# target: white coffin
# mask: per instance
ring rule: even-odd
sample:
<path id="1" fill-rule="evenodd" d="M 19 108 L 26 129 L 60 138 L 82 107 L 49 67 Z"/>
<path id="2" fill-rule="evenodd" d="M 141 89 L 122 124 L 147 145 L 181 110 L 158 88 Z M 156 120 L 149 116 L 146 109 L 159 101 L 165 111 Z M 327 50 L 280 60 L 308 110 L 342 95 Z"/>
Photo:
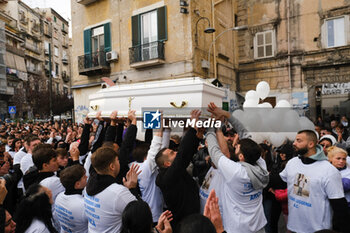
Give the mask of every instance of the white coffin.
<path id="1" fill-rule="evenodd" d="M 206 108 L 210 102 L 214 102 L 218 107 L 222 107 L 222 99 L 224 96 L 224 90 L 213 85 L 207 80 L 196 77 L 192 78 L 188 78 L 157 81 L 152 81 L 140 83 L 128 84 L 122 84 L 103 89 L 89 96 L 90 104 L 90 111 L 88 116 L 93 119 L 98 111 L 102 111 L 102 117 L 108 118 L 113 110 L 118 110 L 118 117 L 126 117 L 129 110 L 136 110 L 136 114 L 138 118 L 142 118 L 142 108 L 153 108 L 161 110 L 166 109 L 181 109 L 181 116 L 170 114 L 165 110 L 164 113 L 164 117 L 175 117 L 180 118 L 190 116 L 190 113 L 193 108 Z M 202 117 L 210 117 L 208 112 L 203 112 Z"/>

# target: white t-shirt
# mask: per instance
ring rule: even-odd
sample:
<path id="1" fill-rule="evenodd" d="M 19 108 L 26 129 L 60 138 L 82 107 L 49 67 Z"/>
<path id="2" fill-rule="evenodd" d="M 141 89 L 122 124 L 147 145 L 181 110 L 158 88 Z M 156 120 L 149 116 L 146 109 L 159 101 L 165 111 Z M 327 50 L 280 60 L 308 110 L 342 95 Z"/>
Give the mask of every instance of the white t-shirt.
<path id="1" fill-rule="evenodd" d="M 27 153 L 23 151 L 24 149 L 24 147 L 23 147 L 14 155 L 14 159 L 13 163 L 14 165 L 19 164 L 20 164 L 20 163 L 22 159 Z"/>
<path id="2" fill-rule="evenodd" d="M 218 167 L 224 179 L 224 184 L 220 193 L 222 201 L 223 222 L 225 230 L 229 233 L 254 233 L 262 229 L 267 223 L 264 213 L 262 202 L 262 189 L 256 190 L 253 187 L 250 179 L 245 168 L 239 163 L 233 161 L 224 156 L 221 156 L 218 162 Z M 262 168 L 266 167 L 265 162 L 260 158 L 257 162 Z"/>
<path id="3" fill-rule="evenodd" d="M 84 197 L 79 194 L 69 195 L 65 195 L 62 191 L 57 197 L 55 203 L 55 212 L 58 219 L 60 223 L 61 229 L 61 233 L 88 233 L 88 220 L 85 213 L 84 204 Z"/>
<path id="4" fill-rule="evenodd" d="M 152 214 L 153 218 L 153 222 L 158 222 L 158 220 L 163 211 L 164 202 L 162 194 L 160 188 L 155 184 L 156 178 L 158 174 L 158 170 L 156 168 L 155 158 L 156 154 L 160 151 L 162 143 L 162 138 L 154 135 L 152 143 L 147 155 L 147 159 L 143 163 L 139 163 L 135 162 L 136 164 L 141 165 L 139 169 L 141 172 L 138 177 L 138 183 L 140 188 L 142 199 L 147 202 L 150 207 Z"/>
<path id="5" fill-rule="evenodd" d="M 50 232 L 43 222 L 37 219 L 33 219 L 31 224 L 27 229 L 25 232 L 26 233 L 50 233 Z"/>
<path id="6" fill-rule="evenodd" d="M 224 180 L 222 175 L 218 169 L 214 169 L 214 167 L 211 167 L 208 171 L 199 190 L 200 202 L 200 210 L 203 215 L 204 211 L 204 210 L 206 202 L 211 191 L 212 190 L 214 189 L 217 196 L 219 200 L 219 204 L 221 215 L 223 214 L 222 209 L 222 202 L 223 202 L 221 194 L 221 188 L 222 190 L 224 184 Z"/>
<path id="7" fill-rule="evenodd" d="M 32 155 L 28 153 L 22 158 L 22 159 L 20 163 L 20 168 L 24 176 L 28 170 L 33 166 L 34 166 L 33 160 L 32 159 Z"/>
<path id="8" fill-rule="evenodd" d="M 119 233 L 121 229 L 122 221 L 122 213 L 127 204 L 132 201 L 137 200 L 130 192 L 127 188 L 121 185 L 114 183 L 109 186 L 101 192 L 94 196 L 90 196 L 86 193 L 84 194 L 85 206 L 85 212 L 89 222 L 88 227 L 89 233 Z"/>
<path id="9" fill-rule="evenodd" d="M 350 169 L 348 165 L 347 165 L 346 169 L 340 171 L 341 177 L 344 178 L 350 179 Z M 348 203 L 350 203 L 350 191 L 349 191 L 345 193 L 345 196 Z"/>
<path id="10" fill-rule="evenodd" d="M 55 201 L 55 200 L 59 193 L 64 192 L 65 190 L 65 189 L 61 183 L 59 178 L 55 175 L 44 179 L 40 182 L 40 186 L 41 185 L 45 187 L 46 187 L 51 190 L 52 194 L 53 201 Z"/>
<path id="11" fill-rule="evenodd" d="M 288 211 L 289 211 L 287 228 L 292 231 L 300 233 L 308 233 L 317 231 L 323 229 L 330 229 L 332 225 L 331 220 L 332 217 L 329 199 L 338 199 L 344 197 L 344 193 L 340 173 L 337 169 L 326 160 L 321 161 L 317 161 L 311 164 L 304 164 L 297 156 L 288 162 L 284 170 L 279 174 L 283 181 L 287 182 L 288 194 Z"/>

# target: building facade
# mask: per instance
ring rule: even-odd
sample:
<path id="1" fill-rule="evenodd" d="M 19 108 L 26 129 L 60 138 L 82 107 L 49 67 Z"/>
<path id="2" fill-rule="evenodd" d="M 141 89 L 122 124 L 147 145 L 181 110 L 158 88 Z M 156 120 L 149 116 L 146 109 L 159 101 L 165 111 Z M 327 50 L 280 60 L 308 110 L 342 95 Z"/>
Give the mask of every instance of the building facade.
<path id="1" fill-rule="evenodd" d="M 69 53 L 68 22 L 52 9 L 33 9 L 21 1 L 0 1 L 0 19 L 5 22 L 6 40 L 6 50 L 5 57 L 7 90 L 7 94 L 1 97 L 0 117 L 3 118 L 9 117 L 8 106 L 16 106 L 17 112 L 13 116 L 21 118 L 47 117 L 50 113 L 50 109 L 57 111 L 61 110 L 54 106 L 61 106 L 55 103 L 63 100 L 69 95 L 70 89 L 70 64 L 68 63 Z M 47 63 L 50 60 L 47 51 L 47 44 L 52 45 L 52 73 L 48 72 L 50 69 Z M 52 97 L 50 98 L 50 85 L 52 81 Z M 50 108 L 50 99 L 53 101 L 52 107 Z"/>
<path id="2" fill-rule="evenodd" d="M 296 108 L 309 106 L 311 117 L 322 116 L 345 112 L 338 107 L 345 106 L 349 96 L 350 77 L 349 73 L 350 65 L 349 55 L 350 49 L 349 19 L 350 9 L 349 1 L 339 0 L 328 1 L 324 0 L 294 1 L 287 0 L 277 1 L 237 0 L 235 10 L 236 25 L 247 25 L 249 30 L 238 32 L 236 52 L 238 50 L 238 79 L 237 77 L 239 91 L 244 92 L 254 88 L 258 82 L 264 80 L 270 83 L 271 93 L 269 100 L 273 105 L 280 99 L 290 100 Z"/>
<path id="3" fill-rule="evenodd" d="M 175 1 L 165 0 L 141 0 L 133 1 L 129 0 L 121 2 L 116 0 L 72 0 L 72 81 L 76 120 L 80 120 L 89 112 L 89 95 L 103 88 L 101 77 L 107 77 L 116 83 L 120 84 L 189 77 L 216 78 L 229 89 L 236 90 L 236 84 L 234 48 L 234 32 L 228 29 L 234 26 L 234 16 L 233 11 L 234 1 L 228 0 L 216 2 L 209 0 Z M 210 27 L 217 29 L 215 33 L 210 34 L 203 32 Z M 212 43 L 219 34 L 221 37 Z M 209 48 L 212 49 L 208 60 Z M 216 54 L 215 59 L 212 54 Z"/>

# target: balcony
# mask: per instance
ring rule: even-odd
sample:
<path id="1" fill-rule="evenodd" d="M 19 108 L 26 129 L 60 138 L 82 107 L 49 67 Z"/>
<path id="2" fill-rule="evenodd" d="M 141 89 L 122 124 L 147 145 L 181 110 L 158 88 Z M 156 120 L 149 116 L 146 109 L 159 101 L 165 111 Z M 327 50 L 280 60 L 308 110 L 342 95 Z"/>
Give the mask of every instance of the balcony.
<path id="1" fill-rule="evenodd" d="M 64 27 L 61 28 L 63 29 L 61 29 L 63 33 L 68 34 L 68 28 Z"/>
<path id="2" fill-rule="evenodd" d="M 84 5 L 87 5 L 98 1 L 100 0 L 77 0 L 77 3 Z"/>
<path id="3" fill-rule="evenodd" d="M 44 26 L 43 34 L 48 37 L 51 38 L 52 36 L 52 27 L 47 24 L 45 25 Z"/>
<path id="4" fill-rule="evenodd" d="M 42 73 L 42 71 L 40 70 L 38 70 L 32 67 L 27 67 L 27 72 L 30 73 L 37 75 L 41 75 Z"/>
<path id="5" fill-rule="evenodd" d="M 69 43 L 64 40 L 62 44 L 62 45 L 64 48 L 68 48 L 69 47 Z"/>
<path id="6" fill-rule="evenodd" d="M 157 65 L 166 63 L 165 62 L 164 53 L 164 42 L 160 41 L 155 41 L 157 42 L 153 42 L 136 46 L 129 48 L 130 67 L 135 68 L 140 68 Z"/>
<path id="7" fill-rule="evenodd" d="M 64 64 L 68 64 L 68 56 L 63 56 L 62 59 L 62 63 Z"/>
<path id="8" fill-rule="evenodd" d="M 32 30 L 31 28 L 32 32 L 36 33 L 40 33 L 40 25 L 37 23 L 35 23 L 32 28 Z"/>
<path id="9" fill-rule="evenodd" d="M 69 82 L 70 78 L 67 74 L 66 71 L 63 71 L 62 74 L 62 78 L 64 82 Z"/>
<path id="10" fill-rule="evenodd" d="M 86 54 L 78 57 L 78 64 L 79 74 L 81 75 L 85 75 L 89 76 L 104 73 L 108 73 L 110 72 L 110 68 L 109 63 L 106 62 L 106 52 L 102 51 L 98 51 L 100 52 L 95 52 L 91 54 Z"/>
<path id="11" fill-rule="evenodd" d="M 6 51 L 10 52 L 17 55 L 24 57 L 25 56 L 25 52 L 24 49 L 20 48 L 17 48 L 13 46 L 7 44 L 6 47 Z"/>
<path id="12" fill-rule="evenodd" d="M 42 51 L 41 50 L 38 46 L 35 45 L 28 42 L 25 42 L 25 43 L 24 47 L 29 50 L 33 52 L 38 54 L 39 55 L 40 55 Z"/>

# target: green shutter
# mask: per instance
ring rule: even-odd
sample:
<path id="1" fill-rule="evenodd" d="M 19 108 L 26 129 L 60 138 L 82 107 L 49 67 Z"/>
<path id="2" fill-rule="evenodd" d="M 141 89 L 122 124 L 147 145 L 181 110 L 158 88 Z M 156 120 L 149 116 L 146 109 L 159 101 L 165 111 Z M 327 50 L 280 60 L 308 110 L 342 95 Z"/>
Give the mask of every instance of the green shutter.
<path id="1" fill-rule="evenodd" d="M 140 22 L 140 15 L 134 15 L 136 16 L 132 16 L 132 46 L 135 46 L 140 45 L 141 41 L 141 37 Z"/>
<path id="2" fill-rule="evenodd" d="M 91 32 L 92 33 L 91 29 L 86 29 L 88 30 L 84 30 L 84 54 L 90 54 L 91 52 L 92 47 L 91 42 L 91 34 L 92 36 Z"/>
<path id="3" fill-rule="evenodd" d="M 164 7 L 158 8 L 157 10 L 157 14 L 158 32 L 158 39 L 159 41 L 163 41 L 167 40 L 167 10 L 165 5 Z"/>
<path id="4" fill-rule="evenodd" d="M 110 23 L 106 23 L 105 25 L 104 23 L 104 40 L 105 52 L 107 52 L 111 51 L 111 36 Z"/>

